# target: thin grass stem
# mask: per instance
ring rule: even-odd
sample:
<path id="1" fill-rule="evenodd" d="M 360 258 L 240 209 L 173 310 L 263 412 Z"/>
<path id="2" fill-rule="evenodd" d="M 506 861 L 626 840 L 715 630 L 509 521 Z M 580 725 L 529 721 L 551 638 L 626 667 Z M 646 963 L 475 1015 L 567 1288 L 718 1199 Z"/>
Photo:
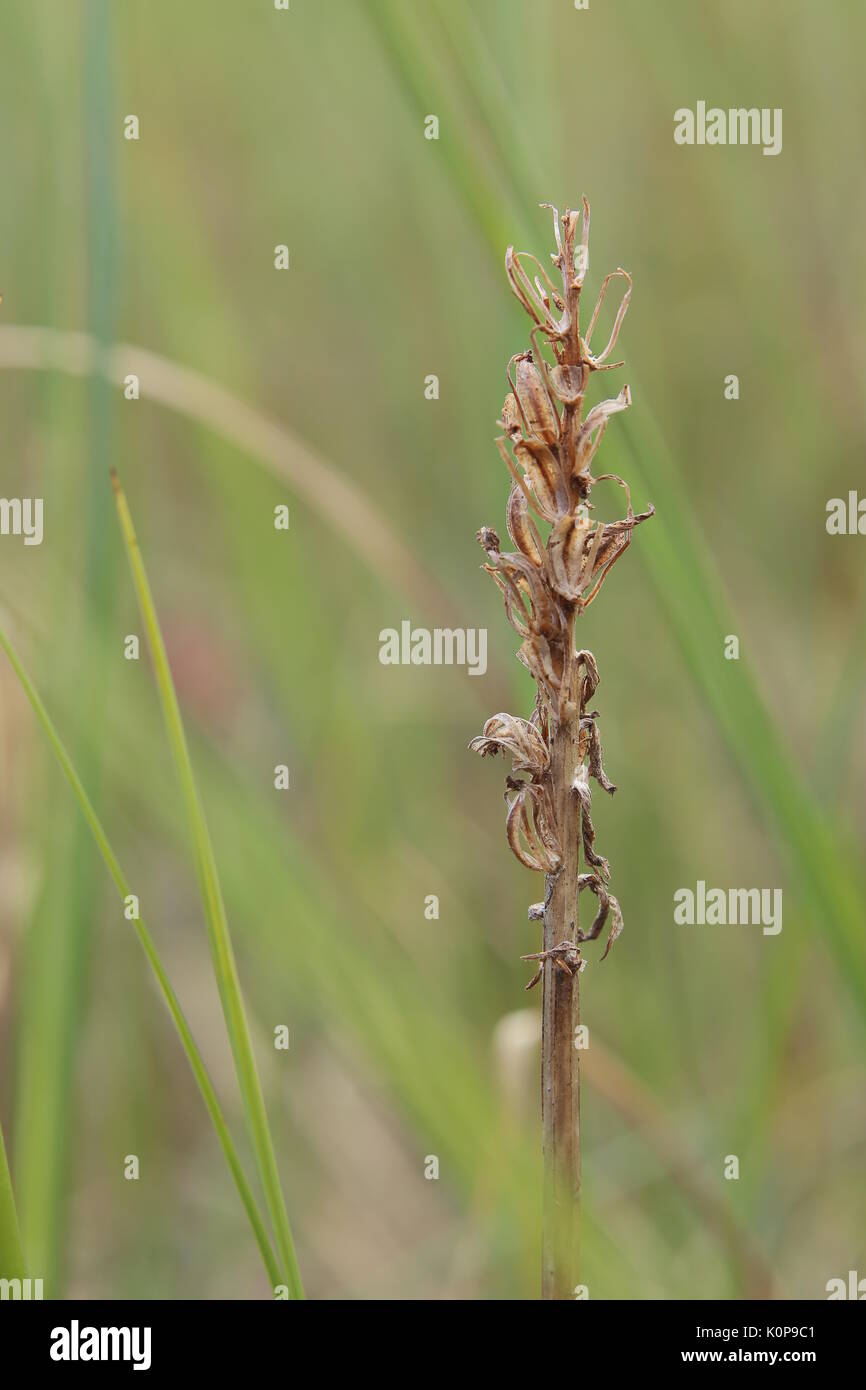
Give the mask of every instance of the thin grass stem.
<path id="1" fill-rule="evenodd" d="M 226 1159 L 263 1259 L 273 1289 L 283 1283 L 282 1275 L 254 1196 L 247 1180 L 204 1062 L 155 944 L 143 920 L 137 918 L 132 923 L 173 1020 Z M 68 753 L 34 685 L 4 630 L 0 626 L 0 643 L 70 785 L 95 842 L 122 899 L 128 899 L 132 890 Z M 5 1230 L 3 1211 L 3 1172 L 0 1170 L 0 1230 Z M 5 1170 L 5 1154 L 1 1163 Z"/>
<path id="2" fill-rule="evenodd" d="M 0 1127 L 0 1279 L 22 1279 L 27 1277 L 27 1270 L 21 1240 L 19 1224 L 2 1130 Z"/>
<path id="3" fill-rule="evenodd" d="M 115 469 L 111 470 L 119 521 L 151 653 L 164 720 L 190 824 L 200 889 L 205 911 L 213 965 L 247 1119 L 269 1212 L 289 1289 L 294 1299 L 305 1297 L 277 1166 L 259 1075 L 252 1045 L 216 862 L 203 807 L 196 786 L 183 723 L 155 605 L 137 539 L 129 506 Z"/>

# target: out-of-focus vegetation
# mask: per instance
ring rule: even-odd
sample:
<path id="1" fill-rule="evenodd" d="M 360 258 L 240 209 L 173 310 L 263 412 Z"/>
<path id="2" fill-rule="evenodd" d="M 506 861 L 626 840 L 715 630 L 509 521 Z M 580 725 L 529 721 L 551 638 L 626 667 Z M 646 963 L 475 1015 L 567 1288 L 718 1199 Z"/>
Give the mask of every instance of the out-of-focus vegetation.
<path id="1" fill-rule="evenodd" d="M 844 5 L 795 0 L 780 16 L 738 3 L 570 6 L 565 0 L 294 0 L 293 6 L 7 0 L 0 49 L 3 495 L 45 498 L 44 544 L 0 538 L 0 603 L 132 879 L 239 1138 L 244 1125 L 219 1016 L 182 804 L 147 662 L 123 660 L 124 636 L 141 628 L 112 513 L 108 464 L 120 465 L 146 552 L 223 882 L 305 1283 L 311 1297 L 532 1297 L 538 1285 L 540 1175 L 536 1048 L 519 954 L 536 947 L 525 909 L 541 889 L 505 848 L 500 775 L 465 752 L 488 713 L 529 708 L 533 694 L 473 537 L 479 524 L 502 526 L 507 481 L 492 442 L 509 360 L 526 331 L 501 269 L 508 240 L 547 256 L 551 221 L 536 203 L 593 200 L 591 291 L 619 263 L 636 287 L 620 341 L 635 405 L 607 431 L 603 457 L 658 511 L 583 622 L 604 677 L 597 696 L 608 772 L 621 789 L 596 817 L 600 842 L 615 864 L 627 930 L 607 961 L 584 972 L 584 1276 L 593 1297 L 734 1297 L 757 1291 L 821 1298 L 827 1279 L 863 1265 L 866 970 L 862 879 L 866 588 L 860 538 L 826 535 L 825 502 L 858 486 L 863 455 L 863 17 Z M 96 1297 L 265 1297 L 255 1247 L 180 1050 L 91 844 L 9 670 L 3 667 L 0 891 L 0 1106 L 30 1269 L 54 1292 Z M 378 633 L 401 622 L 489 628 L 489 673 L 379 665 Z M 784 108 L 784 152 L 674 145 L 672 112 L 698 102 Z M 696 883 L 783 888 L 784 930 L 674 926 L 672 893 Z M 141 400 L 124 400 L 119 342 L 140 350 Z M 17 324 L 90 336 L 25 338 Z M 290 504 L 290 532 L 274 531 L 273 506 Z M 231 394 L 214 397 L 165 358 Z M 123 1181 L 128 1153 L 140 1155 L 141 1180 Z M 139 115 L 141 140 L 123 140 L 126 114 Z M 740 662 L 722 658 L 728 633 L 740 637 Z M 289 1025 L 290 1051 L 273 1050 L 276 1025 Z M 723 399 L 727 374 L 739 375 L 740 400 Z M 439 116 L 440 140 L 424 140 L 426 114 Z M 290 766 L 290 792 L 272 784 L 279 763 Z M 279 243 L 290 247 L 290 271 L 273 269 Z M 439 1156 L 439 1181 L 424 1180 L 425 1156 Z"/>

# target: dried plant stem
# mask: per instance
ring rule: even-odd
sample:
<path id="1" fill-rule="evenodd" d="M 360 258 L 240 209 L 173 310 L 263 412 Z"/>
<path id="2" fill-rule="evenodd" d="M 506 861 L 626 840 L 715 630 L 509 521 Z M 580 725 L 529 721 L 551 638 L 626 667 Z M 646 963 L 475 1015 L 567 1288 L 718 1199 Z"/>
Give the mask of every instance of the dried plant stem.
<path id="1" fill-rule="evenodd" d="M 511 757 L 511 774 L 506 777 L 506 834 L 511 851 L 528 870 L 545 873 L 545 902 L 530 906 L 529 921 L 543 920 L 542 950 L 521 956 L 538 964 L 527 990 L 543 979 L 542 1098 L 544 1172 L 542 1298 L 552 1300 L 573 1299 L 578 1281 L 581 1184 L 579 1039 L 579 975 L 585 966 L 581 944 L 595 941 L 610 921 L 605 957 L 624 926 L 619 903 L 609 890 L 610 865 L 595 847 L 590 780 L 610 795 L 616 790 L 603 769 L 598 710 L 586 708 L 600 681 L 593 653 L 575 649 L 575 620 L 595 601 L 610 570 L 629 545 L 635 527 L 652 516 L 653 508 L 635 515 L 627 482 L 613 473 L 592 474 L 592 465 L 610 418 L 630 406 L 629 386 L 583 413 L 591 375 L 623 365 L 609 362 L 631 297 L 631 276 L 620 268 L 604 278 L 584 336 L 579 327 L 580 296 L 588 266 L 590 211 L 586 198 L 581 213 L 552 209 L 557 252 L 550 258 L 562 281 L 559 291 L 537 257 L 507 249 L 506 270 L 511 288 L 532 321 L 531 348 L 511 358 L 498 447 L 512 480 L 505 521 L 516 551 L 503 553 L 498 532 L 483 526 L 477 537 L 488 558 L 484 567 L 501 591 L 508 620 L 523 641 L 517 655 L 536 681 L 535 709 L 528 720 L 504 713 L 494 714 L 468 746 L 482 756 L 501 754 Z M 603 482 L 618 484 L 625 496 L 626 516 L 611 523 L 592 520 L 592 488 Z M 626 283 L 605 348 L 597 352 L 590 345 L 611 282 Z M 588 931 L 578 928 L 578 900 L 584 887 L 597 898 L 597 913 Z"/>
<path id="2" fill-rule="evenodd" d="M 542 1111 L 544 1183 L 542 1263 L 542 1299 L 572 1299 L 578 1278 L 581 1173 L 579 1052 L 574 1043 L 579 1020 L 579 971 L 569 974 L 559 969 L 548 969 L 543 975 L 542 1046 Z M 556 820 L 562 829 L 563 861 L 559 872 L 547 876 L 543 928 L 543 950 L 550 951 L 564 942 L 577 946 L 581 802 L 571 789 L 579 761 L 579 706 L 573 702 L 555 731 L 551 749 L 552 784 L 561 791 Z"/>

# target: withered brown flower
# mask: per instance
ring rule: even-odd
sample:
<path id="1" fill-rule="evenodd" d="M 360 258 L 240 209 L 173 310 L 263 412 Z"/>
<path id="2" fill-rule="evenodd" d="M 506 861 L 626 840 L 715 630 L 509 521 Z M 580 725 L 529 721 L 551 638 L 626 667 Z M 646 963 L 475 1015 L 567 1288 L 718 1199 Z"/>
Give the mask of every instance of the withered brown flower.
<path id="1" fill-rule="evenodd" d="M 538 961 L 539 969 L 528 988 L 538 982 L 547 963 L 570 975 L 583 968 L 578 944 L 596 938 L 610 918 L 610 932 L 602 960 L 623 928 L 620 906 L 607 887 L 610 875 L 606 859 L 597 852 L 591 813 L 591 779 L 611 795 L 616 790 L 604 772 L 597 711 L 586 709 L 600 679 L 592 652 L 574 649 L 574 621 L 596 600 L 611 569 L 628 547 L 635 528 L 653 514 L 653 507 L 635 515 L 627 483 L 615 473 L 592 474 L 594 462 L 610 418 L 631 405 L 629 386 L 583 413 L 591 376 L 623 365 L 610 360 L 633 292 L 630 274 L 620 268 L 605 277 L 584 336 L 579 327 L 580 297 L 589 262 L 590 208 L 585 198 L 581 212 L 552 209 L 556 250 L 552 255 L 557 284 L 534 256 L 508 249 L 505 264 L 510 287 L 532 320 L 529 348 L 511 358 L 497 445 L 512 478 L 505 523 L 515 550 L 503 552 L 497 531 L 482 527 L 477 536 L 488 558 L 485 567 L 503 594 L 506 616 L 521 640 L 518 656 L 537 682 L 536 708 L 528 721 L 504 713 L 493 716 L 469 746 L 482 755 L 502 753 L 513 761 L 506 786 L 508 844 L 522 864 L 547 876 L 546 907 L 565 868 L 575 898 L 586 887 L 598 898 L 598 911 L 589 931 L 576 929 L 577 905 L 565 904 L 563 922 L 546 933 L 545 950 L 522 958 Z M 624 493 L 625 516 L 612 522 L 593 521 L 592 489 L 600 482 L 614 482 Z M 592 342 L 609 287 L 619 277 L 624 288 L 605 347 L 594 353 Z M 581 851 L 590 872 L 576 872 Z M 557 739 L 563 756 L 553 756 Z M 532 908 L 532 919 L 547 915 Z"/>

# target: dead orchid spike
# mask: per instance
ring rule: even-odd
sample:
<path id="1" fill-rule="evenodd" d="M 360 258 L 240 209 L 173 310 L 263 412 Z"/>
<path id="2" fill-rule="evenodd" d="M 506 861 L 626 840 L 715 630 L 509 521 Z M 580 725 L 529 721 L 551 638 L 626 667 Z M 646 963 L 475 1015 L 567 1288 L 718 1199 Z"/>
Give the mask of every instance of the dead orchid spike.
<path id="1" fill-rule="evenodd" d="M 588 408 L 586 398 L 593 375 L 623 365 L 611 360 L 633 292 L 630 274 L 620 268 L 605 277 L 582 337 L 579 318 L 580 298 L 589 263 L 590 208 L 584 198 L 581 212 L 552 210 L 556 248 L 550 275 L 534 256 L 508 249 L 505 262 L 510 287 L 532 321 L 530 347 L 511 358 L 497 444 L 512 479 L 505 522 L 514 550 L 503 550 L 498 532 L 486 527 L 478 532 L 488 571 L 502 593 L 506 615 L 520 640 L 518 655 L 538 686 L 535 708 L 529 720 L 502 713 L 492 716 L 469 747 L 483 756 L 501 753 L 512 760 L 506 784 L 506 834 L 513 853 L 528 869 L 547 875 L 546 899 L 529 907 L 529 919 L 546 921 L 544 950 L 521 958 L 538 964 L 530 989 L 548 968 L 572 977 L 584 968 L 579 945 L 596 939 L 609 922 L 604 958 L 624 926 L 619 903 L 609 890 L 610 866 L 596 848 L 591 809 L 592 781 L 611 795 L 616 790 L 604 771 L 598 711 L 589 707 L 599 683 L 598 667 L 591 651 L 575 649 L 575 620 L 596 600 L 611 569 L 630 544 L 635 528 L 653 514 L 653 507 L 635 515 L 627 482 L 613 473 L 593 473 L 597 452 L 611 418 L 631 405 L 629 386 Z M 613 482 L 622 490 L 626 514 L 613 522 L 593 521 L 592 489 L 600 482 Z M 548 933 L 549 908 L 559 876 L 567 877 L 569 900 L 560 915 L 565 926 Z M 585 887 L 597 898 L 598 910 L 589 931 L 578 929 L 577 897 Z M 622 291 L 606 341 L 596 333 L 609 289 L 620 281 Z M 581 853 L 588 871 L 578 872 Z M 565 755 L 556 757 L 557 739 Z"/>

